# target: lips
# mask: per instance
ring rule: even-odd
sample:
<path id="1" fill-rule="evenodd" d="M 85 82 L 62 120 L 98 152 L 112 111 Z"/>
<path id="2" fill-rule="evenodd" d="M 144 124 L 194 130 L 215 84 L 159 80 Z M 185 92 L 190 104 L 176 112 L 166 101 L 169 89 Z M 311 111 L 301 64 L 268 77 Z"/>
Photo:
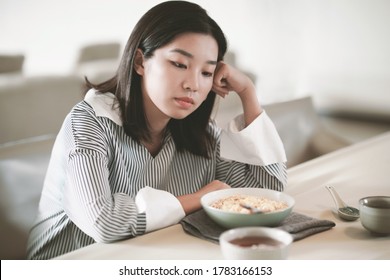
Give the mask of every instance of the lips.
<path id="1" fill-rule="evenodd" d="M 192 104 L 194 104 L 194 100 L 192 98 L 188 97 L 184 97 L 180 98 L 175 98 L 176 100 Z"/>
<path id="2" fill-rule="evenodd" d="M 179 98 L 175 98 L 175 100 L 179 105 L 181 107 L 185 109 L 187 109 L 191 107 L 194 103 L 194 100 L 192 98 L 186 97 L 183 97 Z"/>

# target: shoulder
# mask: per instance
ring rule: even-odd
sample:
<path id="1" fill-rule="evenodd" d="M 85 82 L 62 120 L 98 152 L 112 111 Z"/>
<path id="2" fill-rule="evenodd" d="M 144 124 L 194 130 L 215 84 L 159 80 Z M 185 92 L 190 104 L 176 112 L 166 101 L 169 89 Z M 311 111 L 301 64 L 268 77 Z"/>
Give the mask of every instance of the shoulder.
<path id="1" fill-rule="evenodd" d="M 100 116 L 93 106 L 85 99 L 84 100 L 75 105 L 70 112 L 64 122 L 64 130 L 66 131 L 66 135 L 72 139 L 71 142 L 75 144 L 75 148 L 95 150 L 97 149 L 103 152 L 107 149 L 108 143 L 113 134 L 113 130 L 120 129 L 122 128 L 114 124 L 109 118 Z"/>
<path id="2" fill-rule="evenodd" d="M 111 93 L 104 93 L 104 94 L 96 92 L 93 88 L 86 93 L 84 100 L 75 105 L 72 109 L 69 115 L 68 119 L 71 123 L 74 128 L 79 127 L 90 127 L 99 126 L 101 127 L 112 126 L 113 123 L 118 126 L 122 126 L 122 122 L 120 117 L 119 108 L 117 108 L 115 100 L 116 100 L 115 96 Z"/>
<path id="3" fill-rule="evenodd" d="M 84 103 L 86 103 L 90 106 L 93 111 L 95 116 L 98 117 L 107 118 L 116 124 L 122 127 L 122 123 L 120 111 L 115 95 L 109 92 L 105 93 L 99 93 L 94 89 L 90 89 L 86 94 L 84 99 Z"/>

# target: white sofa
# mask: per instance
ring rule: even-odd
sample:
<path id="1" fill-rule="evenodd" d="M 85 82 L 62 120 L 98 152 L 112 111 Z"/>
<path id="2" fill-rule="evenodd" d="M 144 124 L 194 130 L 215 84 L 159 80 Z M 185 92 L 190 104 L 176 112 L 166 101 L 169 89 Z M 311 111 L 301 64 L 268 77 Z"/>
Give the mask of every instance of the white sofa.
<path id="1" fill-rule="evenodd" d="M 286 152 L 287 160 L 287 167 L 291 167 L 301 163 L 325 154 L 346 146 L 352 144 L 349 140 L 336 134 L 325 126 L 316 111 L 311 96 L 299 98 L 287 101 L 270 104 L 263 106 L 269 116 L 273 121 L 278 131 L 284 145 Z"/>
<path id="2" fill-rule="evenodd" d="M 65 117 L 74 105 L 82 99 L 82 79 L 75 76 L 58 76 L 32 77 L 14 76 L 8 79 L 0 81 L 0 188 L 0 259 L 24 259 L 28 233 L 36 214 L 40 195 L 52 147 L 56 136 Z"/>
<path id="3" fill-rule="evenodd" d="M 9 76 L 9 79 L 0 79 L 0 127 L 1 131 L 0 138 L 0 144 L 11 142 L 38 136 L 57 133 L 64 118 L 74 104 L 82 99 L 82 79 L 78 76 L 56 76 L 26 77 L 17 75 L 15 76 Z"/>
<path id="4" fill-rule="evenodd" d="M 278 131 L 285 148 L 287 157 L 287 166 L 292 167 L 298 164 L 335 150 L 348 145 L 352 143 L 348 139 L 341 137 L 331 131 L 324 125 L 317 113 L 311 96 L 299 98 L 286 101 L 263 105 L 263 107 L 274 123 Z M 214 113 L 214 117 L 219 125 L 224 126 L 227 124 L 227 120 L 230 120 L 238 114 L 242 113 L 241 104 L 237 96 L 227 96 L 228 99 L 219 103 Z"/>
<path id="5" fill-rule="evenodd" d="M 24 259 L 28 234 L 34 220 L 37 210 L 41 191 L 46 170 L 48 165 L 51 149 L 54 142 L 54 136 L 48 136 L 22 141 L 9 145 L 0 147 L 0 242 L 0 259 Z"/>

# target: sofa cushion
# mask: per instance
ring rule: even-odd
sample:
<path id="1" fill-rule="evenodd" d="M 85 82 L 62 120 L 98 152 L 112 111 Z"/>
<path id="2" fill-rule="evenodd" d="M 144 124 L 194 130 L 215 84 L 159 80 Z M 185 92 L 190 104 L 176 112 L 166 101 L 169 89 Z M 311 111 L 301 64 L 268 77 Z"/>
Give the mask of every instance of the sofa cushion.
<path id="1" fill-rule="evenodd" d="M 83 81 L 80 77 L 74 76 L 62 76 L 28 77 L 19 76 L 9 80 L 0 82 L 0 97 L 2 101 L 0 103 L 0 144 L 33 137 L 50 134 L 57 134 L 66 116 L 75 104 L 83 99 L 82 88 Z"/>
<path id="2" fill-rule="evenodd" d="M 0 259 L 25 259 L 26 245 L 29 231 L 34 221 L 37 211 L 44 179 L 50 156 L 52 147 L 55 139 L 53 136 L 46 136 L 7 144 L 0 146 L 0 243 Z"/>

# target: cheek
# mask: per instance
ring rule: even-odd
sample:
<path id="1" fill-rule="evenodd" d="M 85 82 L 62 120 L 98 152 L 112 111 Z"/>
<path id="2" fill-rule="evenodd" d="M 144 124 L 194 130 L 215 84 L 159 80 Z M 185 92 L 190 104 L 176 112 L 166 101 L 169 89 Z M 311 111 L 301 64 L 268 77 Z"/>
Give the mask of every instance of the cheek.
<path id="1" fill-rule="evenodd" d="M 212 89 L 212 85 L 213 85 L 212 79 L 205 81 L 202 85 L 201 96 L 202 94 L 202 101 L 204 101 L 207 97 L 209 93 Z"/>
<path id="2" fill-rule="evenodd" d="M 164 68 L 155 66 L 146 69 L 143 79 L 145 86 L 146 91 L 147 90 L 148 94 L 153 95 L 162 90 L 169 81 L 168 82 L 167 76 L 167 72 Z"/>

